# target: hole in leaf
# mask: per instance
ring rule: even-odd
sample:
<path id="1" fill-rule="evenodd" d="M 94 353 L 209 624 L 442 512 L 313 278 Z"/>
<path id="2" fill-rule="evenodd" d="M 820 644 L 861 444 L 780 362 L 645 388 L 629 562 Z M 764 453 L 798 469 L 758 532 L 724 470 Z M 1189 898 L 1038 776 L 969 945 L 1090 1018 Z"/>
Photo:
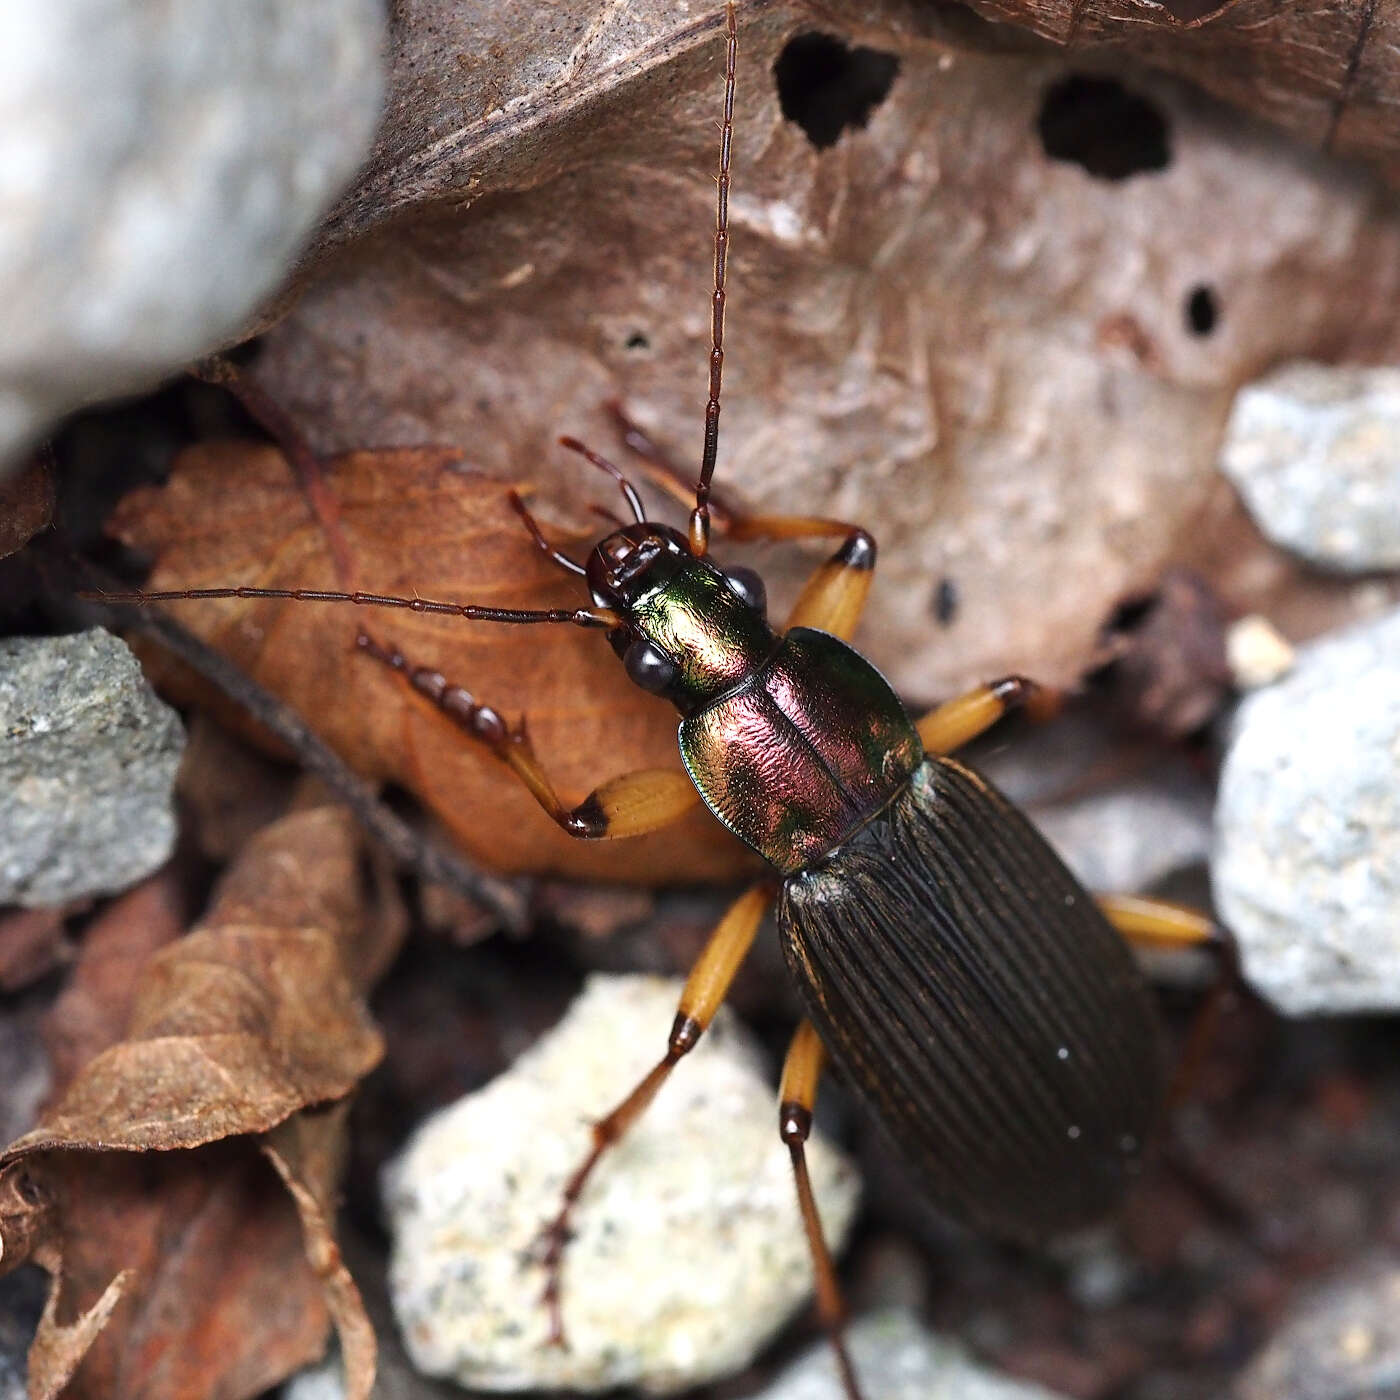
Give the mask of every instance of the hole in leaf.
<path id="1" fill-rule="evenodd" d="M 645 334 L 639 331 L 635 331 L 625 340 L 625 348 L 630 351 L 644 351 L 650 348 L 650 343 Z"/>
<path id="2" fill-rule="evenodd" d="M 1104 630 L 1113 633 L 1129 632 L 1140 628 L 1151 614 L 1155 611 L 1161 601 L 1160 594 L 1155 592 L 1127 597 L 1116 604 L 1105 625 Z"/>
<path id="3" fill-rule="evenodd" d="M 1208 336 L 1216 327 L 1219 317 L 1219 306 L 1216 294 L 1210 286 L 1202 284 L 1192 289 L 1186 299 L 1184 309 L 1186 325 L 1191 333 L 1198 336 Z"/>
<path id="4" fill-rule="evenodd" d="M 933 594 L 932 609 L 936 621 L 943 626 L 949 626 L 955 620 L 959 610 L 960 600 L 957 585 L 951 577 L 944 576 L 939 579 Z"/>
<path id="5" fill-rule="evenodd" d="M 1046 92 L 1037 121 L 1037 129 L 1045 154 L 1053 159 L 1078 164 L 1092 176 L 1114 182 L 1139 173 L 1165 169 L 1171 161 L 1169 129 L 1165 116 L 1153 102 L 1129 91 L 1117 80 L 1073 74 L 1055 84 Z"/>
<path id="6" fill-rule="evenodd" d="M 875 109 L 889 93 L 898 69 L 898 59 L 892 54 L 864 47 L 852 48 L 833 36 L 817 32 L 806 32 L 793 37 L 780 52 L 773 69 L 783 116 L 799 125 L 817 150 L 833 147 L 845 130 L 865 127 Z"/>

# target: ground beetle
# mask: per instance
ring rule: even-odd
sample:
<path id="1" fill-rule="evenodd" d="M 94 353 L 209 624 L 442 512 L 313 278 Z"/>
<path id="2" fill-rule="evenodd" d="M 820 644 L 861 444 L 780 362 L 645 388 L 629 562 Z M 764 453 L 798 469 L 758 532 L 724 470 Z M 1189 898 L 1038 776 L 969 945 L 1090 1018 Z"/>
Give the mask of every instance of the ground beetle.
<path id="1" fill-rule="evenodd" d="M 561 802 L 533 754 L 523 721 L 514 727 L 459 686 L 362 633 L 358 643 L 502 759 L 564 830 L 585 840 L 635 835 L 664 826 L 700 801 L 776 873 L 738 899 L 723 918 L 688 979 L 663 1058 L 593 1131 L 594 1147 L 566 1185 L 559 1214 L 543 1234 L 552 1338 L 561 1342 L 560 1273 L 571 1211 L 599 1158 L 619 1139 L 711 1022 L 770 905 L 809 1016 L 794 1036 L 781 1081 L 780 1133 L 790 1150 L 824 1318 L 849 1397 L 860 1394 L 840 1337 L 841 1303 L 806 1171 L 804 1154 L 821 1066 L 828 1053 L 886 1129 L 931 1198 L 962 1218 L 1010 1238 L 1033 1241 L 1105 1215 L 1134 1173 L 1164 1097 L 1155 1012 L 1124 936 L 1158 944 L 1206 941 L 1213 927 L 1198 915 L 1150 900 L 1090 897 L 1026 819 L 978 774 L 947 756 L 1015 707 L 1043 705 L 1048 693 L 1019 677 L 1001 679 L 911 720 L 885 679 L 849 645 L 875 568 L 875 543 L 863 529 L 820 517 L 745 516 L 710 498 L 719 427 L 737 30 L 733 0 L 727 5 L 724 106 L 718 186 L 709 385 L 701 466 L 687 533 L 650 520 L 622 471 L 572 438 L 560 440 L 616 479 L 635 520 L 607 535 L 583 565 L 550 547 L 518 496 L 510 499 L 539 546 L 562 567 L 586 579 L 594 605 L 574 610 L 513 610 L 355 592 L 235 588 L 124 595 L 141 601 L 240 596 L 347 602 L 510 623 L 558 623 L 605 629 L 632 682 L 676 705 L 684 773 L 656 769 L 615 778 L 572 809 Z M 840 537 L 841 546 L 806 586 L 783 630 L 767 622 L 763 584 L 750 569 L 719 569 L 708 557 L 711 529 L 734 540 Z M 662 484 L 675 480 L 642 444 Z"/>

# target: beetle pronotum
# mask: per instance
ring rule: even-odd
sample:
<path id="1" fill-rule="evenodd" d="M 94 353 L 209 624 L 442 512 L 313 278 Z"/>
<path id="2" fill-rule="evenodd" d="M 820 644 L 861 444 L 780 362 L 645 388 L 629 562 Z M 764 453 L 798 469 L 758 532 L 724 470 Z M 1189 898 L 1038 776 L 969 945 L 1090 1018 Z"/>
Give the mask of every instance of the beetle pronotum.
<path id="1" fill-rule="evenodd" d="M 517 496 L 511 502 L 539 547 L 562 568 L 586 581 L 592 602 L 574 609 L 522 610 L 350 591 L 237 587 L 104 596 L 143 602 L 230 597 L 349 603 L 511 624 L 563 624 L 604 630 L 634 684 L 675 704 L 684 769 L 624 773 L 572 806 L 559 798 L 524 730 L 438 672 L 361 633 L 359 645 L 502 761 L 565 832 L 582 839 L 615 839 L 659 829 L 700 803 L 768 863 L 772 875 L 732 903 L 691 972 L 657 1065 L 593 1129 L 593 1147 L 567 1182 L 557 1215 L 544 1232 L 545 1299 L 555 1340 L 563 1339 L 560 1278 L 572 1211 L 593 1171 L 709 1026 L 770 907 L 808 1014 L 792 1039 L 782 1075 L 779 1116 L 817 1277 L 818 1305 L 849 1397 L 860 1391 L 841 1338 L 842 1302 L 807 1175 L 805 1152 L 819 1077 L 829 1056 L 881 1121 L 933 1200 L 968 1220 L 1012 1238 L 1039 1238 L 1105 1214 L 1132 1176 L 1164 1096 L 1154 1011 L 1124 937 L 1162 944 L 1206 941 L 1214 929 L 1202 916 L 1149 900 L 1089 897 L 1027 820 L 976 773 L 948 756 L 1014 708 L 1044 702 L 1046 693 L 1022 677 L 1002 677 L 912 720 L 884 678 L 849 645 L 874 574 L 876 542 L 860 527 L 823 517 L 744 515 L 711 501 L 721 407 L 737 25 L 733 0 L 727 6 L 708 389 L 701 460 L 686 532 L 649 520 L 640 497 L 619 468 L 573 439 L 560 440 L 615 479 L 632 516 L 579 563 L 551 546 Z M 709 557 L 712 533 L 734 541 L 832 537 L 841 543 L 809 582 L 780 630 L 768 623 L 763 583 L 747 568 L 719 569 Z"/>

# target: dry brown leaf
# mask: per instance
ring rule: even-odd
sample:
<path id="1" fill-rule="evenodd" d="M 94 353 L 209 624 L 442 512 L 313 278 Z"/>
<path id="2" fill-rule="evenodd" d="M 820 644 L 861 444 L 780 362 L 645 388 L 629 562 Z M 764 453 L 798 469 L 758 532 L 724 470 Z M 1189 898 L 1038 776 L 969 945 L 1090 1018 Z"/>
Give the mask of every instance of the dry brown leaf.
<path id="1" fill-rule="evenodd" d="M 1226 655 L 1225 617 L 1216 597 L 1197 575 L 1183 569 L 1169 569 L 1151 595 L 1126 601 L 1103 635 L 1103 664 L 1117 710 L 1137 726 L 1177 740 L 1200 730 L 1223 711 L 1233 689 Z"/>
<path id="2" fill-rule="evenodd" d="M 536 749 L 562 794 L 575 801 L 609 777 L 636 767 L 679 766 L 674 711 L 630 685 L 601 635 L 567 627 L 509 627 L 333 606 L 236 599 L 178 605 L 180 618 L 228 653 L 250 675 L 296 707 L 346 759 L 365 775 L 412 789 L 474 856 L 500 870 L 546 870 L 652 881 L 713 878 L 737 869 L 737 847 L 701 814 L 657 836 L 587 847 L 565 836 L 494 758 L 391 673 L 355 650 L 356 631 L 363 626 L 515 718 L 525 713 Z M 356 453 L 328 464 L 327 474 L 362 588 L 514 607 L 582 606 L 588 602 L 579 582 L 544 562 L 506 502 L 505 487 L 459 471 L 455 452 L 423 450 L 397 453 Z M 126 542 L 160 557 L 152 588 L 183 588 L 234 582 L 279 587 L 334 587 L 336 575 L 321 531 L 308 515 L 286 463 L 272 448 L 226 442 L 184 454 L 168 487 L 138 491 L 124 501 L 110 527 Z"/>
<path id="3" fill-rule="evenodd" d="M 298 1113 L 264 1137 L 263 1150 L 289 1192 L 296 1207 L 304 1235 L 306 1257 L 321 1285 L 339 1337 L 347 1400 L 368 1400 L 375 1375 L 377 1344 L 358 1289 L 343 1260 L 333 1232 L 335 1194 L 342 1172 L 348 1101 L 318 1113 Z"/>
<path id="4" fill-rule="evenodd" d="M 181 830 L 192 835 L 201 853 L 210 861 L 225 866 L 256 833 L 285 813 L 297 772 L 254 750 L 206 714 L 194 713 L 187 719 L 185 748 L 177 778 L 177 788 L 187 821 Z"/>
<path id="5" fill-rule="evenodd" d="M 178 878 L 167 868 L 114 901 L 88 928 L 83 939 L 81 955 L 45 1023 L 44 1038 L 53 1073 L 50 1103 L 64 1092 L 84 1065 L 121 1039 L 148 959 L 160 948 L 174 941 L 185 930 L 186 914 Z"/>
<path id="6" fill-rule="evenodd" d="M 1214 466 L 1234 389 L 1278 359 L 1400 357 L 1393 289 L 1400 280 L 1400 216 L 1389 193 L 1364 172 L 1308 151 L 1171 79 L 1115 61 L 1113 74 L 1161 118 L 1165 167 L 1110 181 L 1048 154 L 1036 128 L 1048 94 L 1077 69 L 1036 40 L 954 9 L 889 1 L 858 12 L 798 3 L 741 6 L 724 415 L 718 485 L 756 509 L 840 515 L 875 531 L 882 560 L 858 643 L 913 702 L 932 701 L 1007 671 L 1072 684 L 1096 658 L 1100 629 L 1122 599 L 1147 593 L 1174 563 L 1194 566 L 1231 611 L 1265 611 L 1294 639 L 1346 621 L 1400 585 L 1321 578 L 1265 543 Z M 564 431 L 618 454 L 615 399 L 683 464 L 696 461 L 706 363 L 722 6 L 554 4 L 555 24 L 509 7 L 416 0 L 395 7 L 389 120 L 366 173 L 326 227 L 303 301 L 265 336 L 253 374 L 324 452 L 354 452 L 334 472 L 351 516 L 359 585 L 474 601 L 578 601 L 578 592 L 534 554 L 502 499 L 506 483 L 531 480 L 542 516 L 581 527 L 602 484 L 554 441 Z M 327 732 L 357 768 L 412 787 L 479 859 L 503 868 L 656 880 L 708 876 L 724 864 L 702 815 L 672 834 L 600 848 L 569 844 L 484 754 L 349 650 L 357 619 L 233 604 L 205 615 L 223 647 Z M 524 711 L 562 791 L 572 800 L 626 767 L 674 762 L 673 718 L 664 704 L 632 693 L 598 637 L 384 616 L 375 628 L 513 717 Z M 329 560 L 271 455 L 212 448 L 187 460 L 165 503 L 127 512 L 128 536 L 175 551 L 156 583 L 333 582 Z M 822 150 L 784 110 L 775 77 L 795 40 L 816 31 L 898 61 L 888 94 Z M 779 614 L 819 550 L 732 551 L 764 566 Z M 445 449 L 448 443 L 499 486 L 453 477 Z M 1213 309 L 1204 327 L 1189 310 L 1203 293 Z"/>
<path id="7" fill-rule="evenodd" d="M 1319 155 L 1172 80 L 1114 57 L 1112 75 L 1161 118 L 1166 166 L 1112 181 L 1047 154 L 1036 127 L 1048 94 L 1077 67 L 1020 31 L 983 24 L 955 7 L 886 3 L 850 8 L 792 3 L 741 6 L 724 412 L 718 484 L 754 506 L 857 518 L 879 537 L 880 565 L 860 643 L 913 700 L 931 700 L 1008 670 L 1072 682 L 1094 654 L 1099 629 L 1120 599 L 1147 591 L 1203 537 L 1229 532 L 1206 577 L 1231 606 L 1252 611 L 1264 575 L 1272 614 L 1292 637 L 1351 617 L 1369 586 L 1315 578 L 1265 544 L 1220 491 L 1214 460 L 1235 387 L 1284 357 L 1384 359 L 1400 355 L 1393 289 L 1400 280 L 1400 220 L 1390 194 L 1363 171 Z M 472 466 L 504 482 L 528 476 L 555 510 L 581 510 L 597 488 L 553 442 L 562 431 L 617 451 L 606 403 L 615 398 L 682 463 L 697 461 L 706 359 L 722 6 L 553 4 L 553 25 L 506 7 L 419 0 L 396 7 L 389 121 L 365 174 L 326 229 L 307 295 L 266 337 L 254 373 L 324 452 L 420 443 L 460 444 Z M 795 37 L 816 31 L 897 59 L 892 86 L 867 119 L 820 151 L 781 107 L 775 74 Z M 771 570 L 780 607 L 819 552 L 786 550 Z M 945 625 L 934 607 L 945 579 L 955 586 L 959 609 Z M 1189 313 L 1202 290 L 1215 308 L 1204 330 Z M 1291 19 L 1285 6 L 1278 22 L 1325 26 L 1334 12 Z"/>
<path id="8" fill-rule="evenodd" d="M 17 474 L 0 478 L 0 558 L 17 552 L 34 536 L 51 523 L 54 509 L 54 488 L 47 460 L 41 457 Z"/>
<path id="9" fill-rule="evenodd" d="M 65 931 L 65 920 L 71 910 L 61 905 L 33 909 L 13 909 L 0 912 L 0 991 L 9 992 L 20 990 L 66 961 L 71 954 Z"/>
<path id="10" fill-rule="evenodd" d="M 24 1164 L 54 1194 L 61 1255 L 51 1301 L 30 1353 L 31 1396 L 54 1393 L 58 1374 L 77 1364 L 64 1400 L 242 1400 L 260 1393 L 324 1351 L 328 1318 L 322 1287 L 305 1257 L 302 1228 L 293 1202 L 251 1143 L 240 1141 L 179 1153 L 58 1153 Z M 88 1317 L 123 1273 L 126 1281 L 105 1328 L 71 1332 L 74 1320 Z M 73 1356 L 78 1339 L 91 1344 L 84 1356 Z"/>
<path id="11" fill-rule="evenodd" d="M 346 1354 L 358 1359 L 353 1394 L 367 1396 L 373 1356 L 352 1284 L 339 1268 L 328 1226 L 338 1168 L 345 1098 L 382 1053 L 345 958 L 357 945 L 363 913 L 354 827 L 339 809 L 321 808 L 289 816 L 249 844 L 199 929 L 151 954 L 169 935 L 168 894 L 155 882 L 103 921 L 53 1019 L 68 1069 L 85 1049 L 93 1052 L 31 1131 L 0 1155 L 0 1234 L 7 1268 L 30 1256 L 54 1273 L 53 1294 L 31 1356 L 31 1393 L 37 1398 L 63 1392 L 76 1400 L 244 1400 L 321 1353 L 329 1315 L 344 1323 Z M 150 931 L 137 927 L 141 898 L 154 905 Z"/>

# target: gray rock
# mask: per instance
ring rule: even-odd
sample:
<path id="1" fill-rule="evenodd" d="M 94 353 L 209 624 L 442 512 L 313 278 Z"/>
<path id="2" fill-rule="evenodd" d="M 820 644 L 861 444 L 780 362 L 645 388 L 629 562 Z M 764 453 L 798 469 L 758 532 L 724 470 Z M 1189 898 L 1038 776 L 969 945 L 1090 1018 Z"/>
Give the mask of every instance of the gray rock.
<path id="1" fill-rule="evenodd" d="M 970 760 L 1032 819 L 1076 876 L 1091 892 L 1136 893 L 1208 858 L 1212 840 L 1213 785 L 1175 761 L 1154 762 L 1111 784 L 1095 783 L 1084 795 L 1065 797 L 1085 787 L 1086 775 L 1112 770 L 1119 757 L 1101 722 L 1090 714 L 1069 714 L 1052 726 L 1019 734 L 1015 742 L 995 746 Z"/>
<path id="2" fill-rule="evenodd" d="M 1300 649 L 1296 669 L 1277 686 L 1251 694 L 1239 707 L 1221 778 L 1212 876 L 1218 910 L 1239 941 L 1245 974 L 1253 985 L 1285 1012 L 1295 1014 L 1400 1008 L 1400 668 L 1400 611 Z"/>
<path id="3" fill-rule="evenodd" d="M 892 1310 L 862 1318 L 848 1329 L 847 1343 L 865 1394 L 885 1400 L 1057 1400 L 1056 1394 L 1036 1385 L 997 1375 L 974 1362 L 960 1345 L 925 1331 L 910 1311 Z M 786 1370 L 774 1383 L 757 1394 L 753 1400 L 844 1400 L 829 1346 L 823 1342 Z"/>
<path id="4" fill-rule="evenodd" d="M 1400 1262 L 1375 1258 L 1309 1296 L 1250 1364 L 1236 1385 L 1236 1400 L 1371 1400 L 1400 1396 Z"/>
<path id="5" fill-rule="evenodd" d="M 0 872 L 0 902 L 34 907 L 126 888 L 156 869 L 169 855 L 176 833 L 171 793 L 183 745 L 183 731 L 177 715 L 156 697 L 128 648 L 112 634 L 96 629 L 77 635 L 39 639 L 0 639 Z"/>
<path id="6" fill-rule="evenodd" d="M 1211 796 L 1206 784 L 1189 773 L 1163 771 L 1068 802 L 1030 810 L 1035 823 L 1085 887 L 1093 891 L 1130 893 L 1145 890 L 1171 874 L 1206 860 L 1211 848 Z"/>
<path id="7" fill-rule="evenodd" d="M 338 1359 L 331 1357 L 321 1363 L 303 1370 L 288 1381 L 282 1392 L 282 1400 L 345 1400 L 346 1393 L 343 1376 Z"/>
<path id="8" fill-rule="evenodd" d="M 560 1025 L 491 1085 L 428 1120 L 386 1175 L 385 1197 L 394 1237 L 389 1289 L 407 1349 L 418 1367 L 471 1388 L 599 1390 L 625 1384 L 663 1395 L 739 1370 L 810 1294 L 811 1273 L 787 1155 L 777 1136 L 776 1095 L 736 1022 L 723 1014 L 588 1185 L 577 1211 L 562 1284 L 568 1350 L 550 1346 L 534 1249 L 541 1227 L 556 1213 L 564 1182 L 589 1148 L 591 1120 L 612 1107 L 661 1056 L 681 983 L 659 978 L 595 976 Z M 854 1210 L 858 1184 L 850 1164 L 819 1140 L 809 1154 L 816 1192 L 833 1248 L 841 1242 Z"/>
<path id="9" fill-rule="evenodd" d="M 1400 368 L 1346 368 L 1296 361 L 1243 388 L 1236 398 L 1221 452 L 1220 467 L 1235 484 L 1260 529 L 1274 542 L 1322 566 L 1351 572 L 1400 567 Z"/>
<path id="10" fill-rule="evenodd" d="M 184 0 L 176 9 L 103 0 L 10 0 L 0 52 L 0 303 L 5 309 L 5 333 L 0 342 L 0 465 L 57 416 L 85 402 L 142 387 L 224 342 L 279 285 L 317 219 L 363 158 L 380 108 L 383 7 L 379 0 Z"/>

